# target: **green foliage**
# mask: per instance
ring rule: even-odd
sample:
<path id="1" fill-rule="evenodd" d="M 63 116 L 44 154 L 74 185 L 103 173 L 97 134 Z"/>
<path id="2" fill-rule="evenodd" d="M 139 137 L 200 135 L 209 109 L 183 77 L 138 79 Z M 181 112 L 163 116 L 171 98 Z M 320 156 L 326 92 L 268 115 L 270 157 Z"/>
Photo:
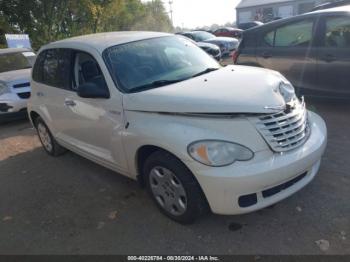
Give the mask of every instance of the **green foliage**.
<path id="1" fill-rule="evenodd" d="M 172 26 L 161 0 L 156 0 L 145 2 L 141 2 L 141 0 L 10 0 L 0 0 L 0 47 L 4 45 L 4 33 L 24 33 L 29 34 L 34 49 L 38 49 L 43 44 L 61 39 L 78 35 L 101 32 L 112 31 L 135 30 L 168 31 L 173 31 Z"/>

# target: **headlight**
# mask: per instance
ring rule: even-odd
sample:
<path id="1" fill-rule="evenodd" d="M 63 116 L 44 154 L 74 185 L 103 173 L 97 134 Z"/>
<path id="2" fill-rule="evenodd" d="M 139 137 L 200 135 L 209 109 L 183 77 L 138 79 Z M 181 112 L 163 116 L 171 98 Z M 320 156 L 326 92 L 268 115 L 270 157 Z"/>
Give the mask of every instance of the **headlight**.
<path id="1" fill-rule="evenodd" d="M 0 82 L 0 95 L 2 95 L 6 93 L 9 93 L 10 91 L 10 90 L 7 85 L 3 82 Z"/>
<path id="2" fill-rule="evenodd" d="M 280 94 L 281 94 L 287 104 L 288 103 L 290 102 L 296 97 L 294 88 L 291 83 L 290 83 L 287 81 L 283 81 L 280 83 L 279 90 Z"/>
<path id="3" fill-rule="evenodd" d="M 216 167 L 225 166 L 229 165 L 237 161 L 244 161 L 249 160 L 253 158 L 254 154 L 251 150 L 241 145 L 229 142 L 216 140 L 205 140 L 199 141 L 193 143 L 188 146 L 188 152 L 191 157 L 195 160 L 205 165 Z"/>

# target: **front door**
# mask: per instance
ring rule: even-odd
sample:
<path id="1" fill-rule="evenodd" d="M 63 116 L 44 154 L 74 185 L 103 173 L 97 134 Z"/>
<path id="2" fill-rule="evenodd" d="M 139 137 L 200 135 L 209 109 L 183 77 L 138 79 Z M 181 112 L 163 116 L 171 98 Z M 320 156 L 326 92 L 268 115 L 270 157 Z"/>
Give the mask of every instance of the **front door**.
<path id="1" fill-rule="evenodd" d="M 64 119 L 65 117 L 65 124 L 61 126 L 60 138 L 85 156 L 104 163 L 106 165 L 121 172 L 126 171 L 127 167 L 121 139 L 124 127 L 121 98 L 116 92 L 110 92 L 111 90 L 106 83 L 106 79 L 96 59 L 90 54 L 86 52 L 78 51 L 73 50 L 70 73 L 71 83 L 71 90 L 66 95 L 63 102 L 65 110 Z M 110 93 L 110 98 L 84 98 L 79 96 L 77 91 L 79 86 L 88 83 L 92 83 L 105 90 Z"/>

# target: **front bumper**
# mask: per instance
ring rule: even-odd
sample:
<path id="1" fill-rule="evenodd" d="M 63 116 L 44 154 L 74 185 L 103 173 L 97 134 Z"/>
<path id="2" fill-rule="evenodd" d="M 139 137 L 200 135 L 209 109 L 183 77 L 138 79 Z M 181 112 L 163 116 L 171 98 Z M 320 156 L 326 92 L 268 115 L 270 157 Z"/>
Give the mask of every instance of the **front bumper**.
<path id="1" fill-rule="evenodd" d="M 256 152 L 254 159 L 246 162 L 237 162 L 230 166 L 217 168 L 208 167 L 192 162 L 187 164 L 196 177 L 204 193 L 213 212 L 219 214 L 224 214 L 229 215 L 247 213 L 269 206 L 291 195 L 304 187 L 315 177 L 320 165 L 320 161 L 325 149 L 327 141 L 327 130 L 324 121 L 317 115 L 310 112 L 309 117 L 311 129 L 311 134 L 308 140 L 303 145 L 296 149 L 282 153 L 273 153 L 270 151 L 264 151 Z M 242 205 L 242 197 L 248 196 L 255 196 L 256 202 L 247 202 Z"/>

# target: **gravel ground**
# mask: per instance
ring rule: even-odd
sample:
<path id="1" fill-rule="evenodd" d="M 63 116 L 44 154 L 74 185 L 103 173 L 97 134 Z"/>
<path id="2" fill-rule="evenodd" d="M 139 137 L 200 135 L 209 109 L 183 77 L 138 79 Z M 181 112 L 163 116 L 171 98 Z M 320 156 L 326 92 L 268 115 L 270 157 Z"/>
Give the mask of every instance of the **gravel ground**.
<path id="1" fill-rule="evenodd" d="M 350 254 L 350 130 L 350 103 L 333 103 L 314 101 L 308 106 L 323 116 L 329 128 L 329 142 L 319 174 L 312 183 L 298 193 L 274 206 L 251 214 L 236 216 L 220 216 L 210 214 L 193 225 L 183 226 L 169 220 L 160 213 L 143 190 L 138 187 L 137 183 L 91 162 L 73 153 L 68 153 L 58 158 L 49 157 L 42 149 L 34 131 L 26 120 L 0 125 L 0 254 L 190 254 Z"/>

